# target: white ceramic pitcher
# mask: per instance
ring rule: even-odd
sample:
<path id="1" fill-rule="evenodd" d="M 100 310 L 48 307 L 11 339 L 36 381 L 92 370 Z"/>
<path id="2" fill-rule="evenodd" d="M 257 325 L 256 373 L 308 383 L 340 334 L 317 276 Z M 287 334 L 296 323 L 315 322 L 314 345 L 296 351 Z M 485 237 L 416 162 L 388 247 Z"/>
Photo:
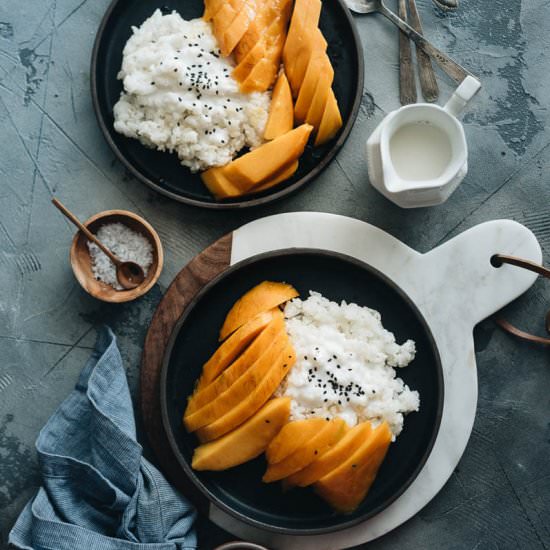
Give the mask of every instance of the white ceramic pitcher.
<path id="1" fill-rule="evenodd" d="M 444 107 L 426 103 L 410 104 L 390 113 L 385 117 L 367 141 L 366 147 L 369 178 L 372 185 L 392 202 L 404 208 L 424 207 L 444 203 L 465 177 L 468 167 L 468 149 L 463 127 L 458 117 L 468 103 L 481 87 L 480 82 L 473 77 L 467 76 L 457 89 Z M 450 155 L 442 172 L 436 177 L 425 179 L 410 179 L 397 171 L 392 157 L 390 144 L 392 136 L 400 129 L 409 124 L 423 124 L 430 125 L 444 133 L 450 143 Z"/>

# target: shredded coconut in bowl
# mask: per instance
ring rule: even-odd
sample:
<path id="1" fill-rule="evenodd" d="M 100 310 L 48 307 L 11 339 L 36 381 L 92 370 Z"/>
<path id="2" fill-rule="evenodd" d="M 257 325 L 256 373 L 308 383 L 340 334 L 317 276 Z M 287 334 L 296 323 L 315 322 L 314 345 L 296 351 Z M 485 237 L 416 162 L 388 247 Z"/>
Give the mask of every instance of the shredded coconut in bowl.
<path id="1" fill-rule="evenodd" d="M 146 277 L 153 260 L 153 247 L 149 240 L 143 235 L 120 223 L 104 224 L 96 233 L 97 238 L 122 261 L 133 261 L 141 266 Z M 95 243 L 88 241 L 87 243 L 90 254 L 92 271 L 95 278 L 111 286 L 117 290 L 124 290 L 117 280 L 115 265 Z"/>
<path id="2" fill-rule="evenodd" d="M 135 138 L 148 147 L 176 153 L 182 163 L 194 172 L 229 163 L 243 147 L 255 148 L 263 143 L 263 133 L 267 121 L 270 102 L 270 93 L 240 93 L 237 81 L 231 76 L 234 67 L 230 58 L 222 58 L 210 24 L 201 19 L 185 20 L 176 12 L 164 15 L 158 9 L 139 28 L 133 27 L 133 33 L 124 47 L 122 66 L 118 76 L 123 82 L 124 90 L 114 108 L 114 129 L 127 137 Z"/>
<path id="3" fill-rule="evenodd" d="M 343 301 L 339 304 L 328 300 L 318 293 L 310 291 L 310 296 L 305 301 L 297 298 L 287 303 L 285 309 L 286 327 L 296 351 L 297 361 L 289 374 L 278 389 L 278 395 L 291 397 L 291 420 L 298 420 L 315 416 L 329 418 L 342 417 L 351 427 L 362 421 L 371 420 L 375 426 L 386 419 L 395 438 L 402 430 L 404 417 L 407 413 L 419 410 L 419 392 L 411 390 L 396 374 L 396 368 L 404 368 L 415 358 L 415 341 L 409 340 L 401 345 L 396 343 L 394 335 L 383 327 L 380 312 Z"/>

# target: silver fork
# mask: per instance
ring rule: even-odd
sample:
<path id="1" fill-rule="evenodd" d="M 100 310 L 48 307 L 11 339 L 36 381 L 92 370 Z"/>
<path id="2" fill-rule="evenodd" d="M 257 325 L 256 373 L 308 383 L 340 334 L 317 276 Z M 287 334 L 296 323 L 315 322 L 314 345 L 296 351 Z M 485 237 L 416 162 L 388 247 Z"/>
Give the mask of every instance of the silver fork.
<path id="1" fill-rule="evenodd" d="M 440 66 L 442 70 L 458 83 L 462 82 L 468 75 L 476 78 L 473 74 L 457 63 L 429 42 L 425 37 L 418 33 L 410 26 L 385 6 L 383 0 L 345 0 L 346 3 L 350 10 L 359 14 L 369 14 L 377 12 L 382 14 L 400 29 L 424 51 L 433 58 L 436 63 Z"/>

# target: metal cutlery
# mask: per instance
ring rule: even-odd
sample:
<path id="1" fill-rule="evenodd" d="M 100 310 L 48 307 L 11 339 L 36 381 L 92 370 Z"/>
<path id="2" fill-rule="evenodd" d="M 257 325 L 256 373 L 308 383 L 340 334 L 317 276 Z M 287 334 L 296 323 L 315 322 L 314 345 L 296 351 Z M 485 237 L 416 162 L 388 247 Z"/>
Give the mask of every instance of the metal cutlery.
<path id="1" fill-rule="evenodd" d="M 466 69 L 457 63 L 432 44 L 424 37 L 385 6 L 383 0 L 346 0 L 349 9 L 359 14 L 369 14 L 378 12 L 382 14 L 399 28 L 424 51 L 433 58 L 443 71 L 451 77 L 455 82 L 460 83 L 468 76 L 475 76 Z"/>
<path id="2" fill-rule="evenodd" d="M 416 56 L 418 67 L 420 84 L 423 98 L 428 102 L 436 102 L 439 96 L 439 88 L 436 79 L 434 70 L 429 55 L 417 46 L 416 49 Z M 420 34 L 423 34 L 421 22 L 416 4 L 416 0 L 408 0 L 409 4 L 409 18 L 411 26 Z M 403 32 L 399 34 L 403 37 Z"/>
<path id="3" fill-rule="evenodd" d="M 416 103 L 417 97 L 416 86 L 410 39 L 403 33 L 399 31 L 399 60 L 400 64 L 399 79 L 400 103 L 404 105 Z M 407 21 L 407 17 L 406 0 L 399 0 L 399 16 L 405 21 Z"/>

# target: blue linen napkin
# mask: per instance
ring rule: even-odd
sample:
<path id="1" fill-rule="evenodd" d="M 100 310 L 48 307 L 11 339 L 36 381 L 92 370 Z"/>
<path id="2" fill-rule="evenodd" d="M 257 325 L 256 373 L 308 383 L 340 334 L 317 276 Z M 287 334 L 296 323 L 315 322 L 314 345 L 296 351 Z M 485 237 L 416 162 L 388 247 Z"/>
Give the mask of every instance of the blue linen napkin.
<path id="1" fill-rule="evenodd" d="M 196 512 L 191 504 L 171 487 L 159 471 L 142 456 L 142 448 L 137 442 L 132 404 L 125 373 L 115 337 L 109 328 L 100 330 L 95 350 L 82 372 L 75 389 L 51 417 L 39 434 L 36 444 L 43 483 L 35 497 L 27 504 L 10 533 L 9 542 L 19 548 L 33 550 L 184 550 L 197 548 L 196 535 L 193 528 Z"/>

